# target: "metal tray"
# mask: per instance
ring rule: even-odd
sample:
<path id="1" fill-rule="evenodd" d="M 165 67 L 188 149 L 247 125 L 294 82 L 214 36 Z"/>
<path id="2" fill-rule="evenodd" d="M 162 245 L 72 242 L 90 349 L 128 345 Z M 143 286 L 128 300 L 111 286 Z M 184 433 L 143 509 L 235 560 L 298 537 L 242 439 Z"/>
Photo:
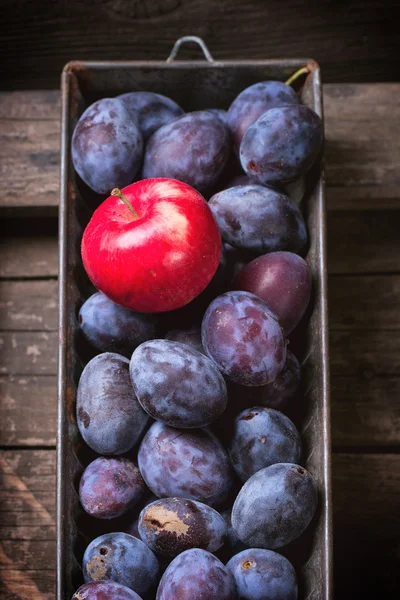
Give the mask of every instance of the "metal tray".
<path id="1" fill-rule="evenodd" d="M 83 269 L 80 256 L 81 235 L 90 215 L 90 194 L 80 186 L 71 163 L 70 148 L 71 136 L 78 118 L 86 106 L 99 98 L 136 90 L 149 90 L 171 96 L 187 110 L 215 107 L 227 108 L 236 95 L 247 86 L 259 81 L 271 79 L 285 80 L 298 69 L 308 63 L 312 68 L 301 91 L 302 101 L 322 116 L 322 94 L 319 65 L 306 59 L 241 61 L 214 61 L 203 42 L 197 38 L 184 38 L 178 40 L 167 62 L 140 61 L 116 62 L 72 62 L 67 64 L 62 73 L 61 192 L 59 230 L 60 255 L 59 370 L 58 388 L 57 521 L 57 600 L 70 600 L 74 590 L 83 582 L 79 563 L 92 529 L 80 506 L 77 490 L 80 475 L 88 457 L 76 425 L 75 404 L 77 384 L 85 359 L 85 346 L 79 335 L 77 311 L 90 292 L 90 285 Z M 297 424 L 301 431 L 306 451 L 305 465 L 317 479 L 320 491 L 319 510 L 308 532 L 288 552 L 298 571 L 300 587 L 299 599 L 330 600 L 332 596 L 332 556 L 330 430 L 327 323 L 327 294 L 325 212 L 323 178 L 318 174 L 309 184 L 313 188 L 301 206 L 308 226 L 310 242 L 307 258 L 313 277 L 313 300 L 306 325 L 299 329 L 293 343 L 300 355 L 305 382 L 305 397 Z M 203 49 L 205 60 L 193 61 L 173 61 L 182 41 L 196 41 Z"/>

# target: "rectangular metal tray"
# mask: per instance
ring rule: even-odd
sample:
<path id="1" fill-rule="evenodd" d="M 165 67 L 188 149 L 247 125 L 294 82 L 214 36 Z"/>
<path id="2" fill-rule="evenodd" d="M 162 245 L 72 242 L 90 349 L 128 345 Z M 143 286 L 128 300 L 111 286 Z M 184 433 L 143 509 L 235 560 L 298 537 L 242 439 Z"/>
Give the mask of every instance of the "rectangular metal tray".
<path id="1" fill-rule="evenodd" d="M 82 469 L 82 443 L 75 421 L 75 402 L 77 383 L 83 366 L 77 311 L 91 290 L 80 259 L 80 240 L 89 216 L 86 199 L 78 188 L 70 154 L 70 143 L 75 124 L 85 107 L 97 99 L 135 90 L 148 90 L 170 96 L 187 110 L 217 107 L 226 108 L 239 92 L 255 82 L 271 79 L 285 80 L 299 68 L 308 63 L 313 67 L 302 89 L 302 101 L 322 116 L 322 94 L 319 65 L 306 59 L 241 61 L 212 61 L 208 54 L 207 60 L 173 62 L 172 54 L 169 62 L 72 62 L 65 66 L 62 76 L 61 193 L 59 228 L 60 257 L 59 368 L 58 392 L 57 501 L 57 600 L 69 600 L 82 581 L 80 562 L 87 541 L 81 532 L 82 513 L 77 492 L 77 485 Z M 308 325 L 300 329 L 293 343 L 299 350 L 305 382 L 304 410 L 298 425 L 301 431 L 306 451 L 305 465 L 318 481 L 320 493 L 318 513 L 308 533 L 295 548 L 290 557 L 297 566 L 300 583 L 299 599 L 332 600 L 332 557 L 330 431 L 328 358 L 327 286 L 324 187 L 322 175 L 318 175 L 302 207 L 308 228 L 310 243 L 307 259 L 313 276 L 313 300 Z"/>

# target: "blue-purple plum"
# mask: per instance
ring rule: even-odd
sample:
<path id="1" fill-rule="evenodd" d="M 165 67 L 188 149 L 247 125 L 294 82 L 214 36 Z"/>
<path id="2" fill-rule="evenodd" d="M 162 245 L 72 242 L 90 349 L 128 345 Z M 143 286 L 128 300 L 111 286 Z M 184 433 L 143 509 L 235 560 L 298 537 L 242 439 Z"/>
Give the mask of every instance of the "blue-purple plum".
<path id="1" fill-rule="evenodd" d="M 246 401 L 247 407 L 249 404 L 273 408 L 279 410 L 285 410 L 294 399 L 300 395 L 302 384 L 301 367 L 295 355 L 287 348 L 286 355 L 286 362 L 281 372 L 274 381 L 266 385 L 252 388 L 242 388 L 242 393 L 246 395 Z M 240 391 L 236 390 L 237 394 Z"/>
<path id="2" fill-rule="evenodd" d="M 173 427 L 188 428 L 202 427 L 208 425 L 217 419 L 225 410 L 227 402 L 227 393 L 225 381 L 216 366 L 207 356 L 188 345 L 168 340 L 157 339 L 143 343 L 134 351 L 130 363 L 130 372 L 133 388 L 142 407 L 151 417 Z"/>
<path id="3" fill-rule="evenodd" d="M 163 575 L 158 588 L 156 600 L 236 600 L 237 597 L 233 578 L 230 572 L 216 556 L 202 549 L 189 549 L 177 556 L 170 564 Z"/>
<path id="4" fill-rule="evenodd" d="M 214 300 L 205 313 L 202 324 L 202 342 L 206 353 L 215 363 L 223 374 L 235 382 L 243 385 L 258 386 L 274 381 L 284 367 L 286 356 L 286 344 L 282 330 L 275 316 L 268 307 L 261 299 L 250 293 L 237 291 L 223 294 Z"/>
<path id="5" fill-rule="evenodd" d="M 235 501 L 232 511 L 232 524 L 240 539 L 249 546 L 270 549 L 276 549 L 285 546 L 300 536 L 309 525 L 316 510 L 318 498 L 316 482 L 308 471 L 299 465 L 287 463 L 279 463 L 265 468 L 254 474 L 242 487 Z"/>
<path id="6" fill-rule="evenodd" d="M 255 548 L 244 550 L 230 559 L 226 566 L 231 573 L 234 579 L 238 596 L 242 600 L 298 600 L 298 589 L 295 569 L 287 558 L 271 550 Z"/>
<path id="7" fill-rule="evenodd" d="M 235 419 L 234 429 L 229 448 L 229 452 L 233 467 L 241 481 L 245 482 L 255 473 L 266 467 L 278 463 L 298 463 L 301 455 L 301 439 L 298 431 L 290 419 L 282 413 L 273 409 L 258 406 L 242 411 Z"/>
<path id="8" fill-rule="evenodd" d="M 312 280 L 309 267 L 305 260 L 293 252 L 284 252 L 280 251 L 266 254 L 255 259 L 245 266 L 235 279 L 233 283 L 233 288 L 250 292 L 260 297 L 276 315 L 287 335 L 297 326 L 304 314 L 310 301 Z"/>
<path id="9" fill-rule="evenodd" d="M 305 191 L 305 181 L 304 177 L 300 177 L 299 179 L 279 185 L 271 185 L 267 187 L 274 187 L 285 194 L 290 197 L 292 201 L 299 205 L 304 197 Z M 255 184 L 258 182 L 245 174 L 238 174 L 233 177 L 224 187 L 223 189 L 227 189 L 232 187 Z"/>
<path id="10" fill-rule="evenodd" d="M 82 568 L 85 583 L 100 580 L 114 581 L 131 589 L 141 596 L 145 600 L 150 600 L 153 596 L 159 578 L 160 570 L 158 560 L 151 550 L 141 541 L 128 534 L 120 532 L 116 533 L 110 533 L 100 536 L 92 541 L 87 548 L 84 554 Z"/>
<path id="11" fill-rule="evenodd" d="M 131 311 L 113 302 L 101 292 L 96 292 L 84 302 L 79 312 L 79 324 L 81 330 L 92 346 L 101 352 L 114 352 L 130 358 L 135 348 L 142 343 L 157 336 L 156 331 L 157 320 L 155 316 Z"/>
<path id="12" fill-rule="evenodd" d="M 208 429 L 184 430 L 178 430 L 167 426 L 159 422 L 155 422 L 146 434 L 140 446 L 138 457 L 139 468 L 144 479 L 150 490 L 159 497 L 182 497 L 196 500 L 212 506 L 222 504 L 229 495 L 233 482 L 232 468 L 227 453 L 218 439 Z"/>
<path id="13" fill-rule="evenodd" d="M 132 119 L 125 105 L 118 98 L 104 98 L 96 102 L 86 109 L 80 118 L 75 128 L 72 139 L 71 150 L 74 167 L 81 178 L 91 189 L 100 194 L 109 194 L 114 187 L 122 188 L 133 182 L 142 160 L 143 146 L 143 138 L 136 121 Z"/>
<path id="14" fill-rule="evenodd" d="M 139 524 L 139 516 L 141 511 L 147 506 L 158 499 L 155 495 L 151 493 L 147 493 L 138 504 L 130 514 L 130 518 L 124 530 L 125 532 L 137 538 L 137 539 L 141 539 L 138 528 Z"/>
<path id="15" fill-rule="evenodd" d="M 224 557 L 224 562 L 225 562 L 242 550 L 246 549 L 246 545 L 240 540 L 232 526 L 231 517 L 231 509 L 227 509 L 223 511 L 222 510 L 221 515 L 224 519 L 227 531 L 225 538 L 225 542 L 223 548 L 220 550 Z"/>
<path id="16" fill-rule="evenodd" d="M 204 350 L 202 345 L 201 336 L 201 327 L 194 326 L 184 329 L 177 329 L 169 331 L 165 334 L 165 339 L 189 345 L 194 349 L 204 354 Z"/>
<path id="17" fill-rule="evenodd" d="M 305 174 L 313 164 L 321 150 L 323 142 L 323 126 L 320 117 L 312 110 L 306 106 L 300 105 L 290 105 L 270 109 L 247 129 L 240 146 L 240 157 L 242 166 L 245 172 L 252 178 L 263 184 L 278 182 L 282 183 L 292 181 Z"/>
<path id="18" fill-rule="evenodd" d="M 103 353 L 93 358 L 86 366 L 82 373 L 78 386 L 76 411 L 78 428 L 85 442 L 97 453 L 106 455 L 111 454 L 123 454 L 133 448 L 139 441 L 149 421 L 149 417 L 140 405 L 133 390 L 129 373 L 129 360 L 122 356 L 114 353 Z"/>
<path id="19" fill-rule="evenodd" d="M 254 84 L 243 90 L 235 99 L 230 106 L 228 112 L 228 121 L 235 145 L 239 148 L 242 139 L 247 130 L 259 117 L 272 108 L 279 106 L 291 104 L 299 104 L 300 100 L 294 89 L 279 81 L 267 81 Z"/>
<path id="20" fill-rule="evenodd" d="M 143 509 L 139 518 L 139 533 L 143 541 L 157 554 L 173 557 L 190 548 L 201 548 L 210 552 L 215 552 L 223 545 L 226 532 L 226 527 L 224 519 L 217 511 L 205 504 L 192 500 L 174 497 L 157 500 Z"/>
<path id="21" fill-rule="evenodd" d="M 222 109 L 214 108 L 210 108 L 212 109 L 207 109 L 207 112 L 210 112 L 215 115 L 218 116 L 225 125 L 225 126 L 229 127 L 228 120 L 228 112 Z"/>
<path id="22" fill-rule="evenodd" d="M 162 177 L 177 179 L 190 185 L 200 192 L 204 192 L 216 183 L 228 159 L 230 151 L 230 139 L 228 130 L 219 117 L 207 111 L 197 111 L 199 112 L 188 113 L 163 126 L 154 133 L 149 140 L 146 147 L 142 174 L 143 178 Z"/>
<path id="23" fill-rule="evenodd" d="M 144 141 L 147 141 L 150 136 L 158 129 L 183 114 L 183 110 L 178 104 L 168 97 L 153 92 L 143 91 L 124 93 L 117 98 L 124 103 L 124 104 L 132 116 L 133 120 L 137 120 L 138 124 L 143 136 Z"/>
<path id="24" fill-rule="evenodd" d="M 139 470 L 128 458 L 99 457 L 89 464 L 84 471 L 80 480 L 79 493 L 81 503 L 86 512 L 95 518 L 106 519 L 118 517 L 126 513 L 138 503 L 145 491 L 145 485 Z"/>
<path id="25" fill-rule="evenodd" d="M 307 232 L 305 223 L 300 211 L 295 203 L 286 195 L 274 189 L 255 184 L 250 185 L 242 185 L 224 190 L 214 195 L 210 200 L 209 205 L 217 221 L 223 240 L 235 247 L 247 249 L 258 254 L 283 250 L 299 253 L 305 246 L 307 239 Z"/>
<path id="26" fill-rule="evenodd" d="M 84 584 L 76 591 L 71 600 L 142 600 L 138 594 L 129 588 L 114 582 L 108 581 L 97 581 Z"/>

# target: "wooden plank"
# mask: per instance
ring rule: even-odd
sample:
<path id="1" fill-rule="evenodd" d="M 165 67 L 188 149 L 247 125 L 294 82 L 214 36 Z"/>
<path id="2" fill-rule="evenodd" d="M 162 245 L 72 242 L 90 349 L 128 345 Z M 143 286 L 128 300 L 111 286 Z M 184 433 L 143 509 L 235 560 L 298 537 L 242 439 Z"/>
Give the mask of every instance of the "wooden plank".
<path id="1" fill-rule="evenodd" d="M 0 375 L 52 375 L 56 374 L 57 368 L 57 354 L 56 350 L 58 341 L 58 335 L 56 331 L 44 332 L 27 332 L 23 331 L 9 332 L 0 332 Z"/>
<path id="2" fill-rule="evenodd" d="M 0 452 L 0 488 L 1 510 L 0 535 L 0 596 L 6 600 L 22 600 L 26 598 L 50 600 L 54 598 L 55 564 L 55 453 L 51 451 L 29 451 Z"/>
<path id="3" fill-rule="evenodd" d="M 11 236 L 0 236 L 0 278 L 56 277 L 58 273 L 58 246 L 56 237 L 48 235 L 31 235 L 27 236 L 23 235 L 15 235 Z"/>
<path id="4" fill-rule="evenodd" d="M 58 282 L 54 280 L 42 281 L 0 281 L 0 331 L 14 331 L 19 330 L 44 331 L 56 330 L 58 326 Z"/>
<path id="5" fill-rule="evenodd" d="M 398 101 L 400 84 L 336 84 L 324 86 L 324 106 L 326 143 L 325 152 L 328 209 L 355 209 L 400 207 L 400 200 L 398 164 L 400 163 L 400 141 L 393 133 L 393 124 L 400 120 L 400 106 Z"/>
<path id="6" fill-rule="evenodd" d="M 341 600 L 352 600 L 356 598 L 378 598 L 394 600 L 398 598 L 399 586 L 399 566 L 398 543 L 400 535 L 400 522 L 398 515 L 400 484 L 400 456 L 396 454 L 371 455 L 338 454 L 333 456 L 334 537 L 335 597 Z"/>
<path id="7" fill-rule="evenodd" d="M 354 599 L 354 589 L 360 590 L 363 597 L 371 597 L 365 592 L 372 591 L 372 597 L 394 599 L 398 569 L 395 560 L 400 529 L 400 523 L 397 518 L 398 498 L 400 487 L 400 455 L 353 454 L 335 454 L 333 458 L 333 473 L 335 538 L 336 594 L 341 600 Z M 35 599 L 50 598 L 50 573 L 54 573 L 55 543 L 54 509 L 55 451 L 14 450 L 3 452 L 0 456 L 1 477 L 0 482 L 0 495 L 7 494 L 15 497 L 15 506 L 11 501 L 6 503 L 0 530 L 1 553 L 0 558 L 0 579 L 8 595 L 0 596 L 9 599 L 25 599 L 24 591 L 27 585 L 34 586 L 44 595 L 28 596 Z M 17 544 L 9 528 L 6 523 L 23 523 L 17 531 L 21 536 Z M 374 569 L 365 569 L 365 564 L 374 564 Z M 20 588 L 19 578 L 26 583 Z M 42 530 L 37 538 L 39 526 Z"/>
<path id="8" fill-rule="evenodd" d="M 20 376 L 0 377 L 0 446 L 54 446 L 56 442 L 57 396 L 57 377 L 53 376 L 32 376 L 26 377 Z M 56 352 L 55 346 L 52 352 Z"/>
<path id="9" fill-rule="evenodd" d="M 393 210 L 372 210 L 370 211 L 335 211 L 328 214 L 327 226 L 328 232 L 328 274 L 362 273 L 367 274 L 377 273 L 381 274 L 400 272 L 400 212 Z"/>
<path id="10" fill-rule="evenodd" d="M 398 165 L 400 161 L 400 141 L 393 134 L 393 124 L 398 122 L 400 115 L 398 100 L 400 92 L 400 84 L 328 84 L 324 86 L 324 95 L 326 126 L 326 174 L 328 209 L 400 208 Z M 43 91 L 28 91 L 0 92 L 0 133 L 3 143 L 0 149 L 0 172 L 3 182 L 0 198 L 0 210 L 20 210 L 34 207 L 38 210 L 48 210 L 53 214 L 58 205 L 59 169 L 59 97 L 57 90 Z"/>

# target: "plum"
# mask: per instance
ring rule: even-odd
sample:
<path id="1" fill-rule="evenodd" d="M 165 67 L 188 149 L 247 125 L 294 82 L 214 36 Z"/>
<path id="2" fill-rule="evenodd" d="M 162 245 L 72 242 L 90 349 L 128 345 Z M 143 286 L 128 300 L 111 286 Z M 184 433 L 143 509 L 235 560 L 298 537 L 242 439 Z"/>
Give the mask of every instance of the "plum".
<path id="1" fill-rule="evenodd" d="M 236 416 L 233 434 L 230 444 L 229 452 L 233 467 L 242 482 L 246 481 L 256 472 L 275 463 L 298 463 L 301 455 L 301 442 L 300 435 L 292 421 L 282 413 L 273 409 L 262 407 L 254 407 L 243 411 Z"/>
<path id="2" fill-rule="evenodd" d="M 202 549 L 189 549 L 179 555 L 170 563 L 162 577 L 158 588 L 156 600 L 233 600 L 237 598 L 233 577 L 220 560 L 212 554 Z"/>
<path id="3" fill-rule="evenodd" d="M 108 581 L 97 581 L 84 584 L 76 591 L 71 600 L 142 600 L 139 595 L 129 588 L 114 582 Z"/>
<path id="4" fill-rule="evenodd" d="M 207 355 L 214 361 L 223 374 L 235 382 L 243 385 L 256 386 L 272 382 L 282 370 L 286 359 L 286 343 L 280 326 L 275 316 L 261 299 L 247 292 L 236 291 L 223 294 L 214 300 L 206 311 L 202 324 L 202 336 L 203 346 Z"/>
<path id="5" fill-rule="evenodd" d="M 143 136 L 143 140 L 147 141 L 154 132 L 162 126 L 180 116 L 184 113 L 183 109 L 175 102 L 171 99 L 163 95 L 147 91 L 137 91 L 123 94 L 117 97 L 121 101 L 122 101 L 134 120 L 136 120 Z"/>
<path id="6" fill-rule="evenodd" d="M 96 452 L 100 454 L 122 454 L 130 450 L 140 439 L 149 421 L 148 415 L 142 408 L 137 400 L 130 380 L 128 359 L 115 353 L 103 353 L 93 358 L 86 366 L 82 373 L 78 386 L 76 411 L 78 428 L 85 442 Z"/>
<path id="7" fill-rule="evenodd" d="M 101 292 L 96 292 L 85 301 L 79 312 L 79 324 L 81 330 L 93 347 L 102 352 L 114 352 L 130 358 L 135 348 L 142 343 L 156 337 L 157 318 L 153 315 L 134 312 L 114 303 Z"/>
<path id="8" fill-rule="evenodd" d="M 224 519 L 217 511 L 202 503 L 192 500 L 174 497 L 176 498 L 166 498 L 155 501 L 143 509 L 139 518 L 139 533 L 141 538 L 155 553 L 173 557 L 190 548 L 200 548 L 212 552 L 216 551 L 223 545 L 226 532 L 226 527 Z"/>
<path id="9" fill-rule="evenodd" d="M 189 345 L 194 349 L 204 354 L 204 351 L 201 340 L 201 328 L 197 326 L 193 326 L 185 329 L 179 329 L 168 331 L 165 336 L 165 339 Z"/>
<path id="10" fill-rule="evenodd" d="M 208 357 L 194 349 L 189 345 L 167 340 L 157 339 L 143 343 L 133 353 L 130 364 L 130 372 L 133 388 L 142 407 L 151 417 L 171 426 L 183 428 L 190 428 L 206 426 L 218 418 L 225 409 L 227 401 L 227 394 L 225 381 L 216 366 Z"/>
<path id="11" fill-rule="evenodd" d="M 250 292 L 260 297 L 276 315 L 286 334 L 290 333 L 297 325 L 303 316 L 308 306 L 311 294 L 311 275 L 310 270 L 305 260 L 296 254 L 289 252 L 280 251 L 266 254 L 255 259 L 244 267 L 242 271 L 238 274 L 233 283 L 233 288 Z"/>
<path id="12" fill-rule="evenodd" d="M 303 533 L 310 523 L 317 507 L 317 486 L 315 481 L 308 471 L 299 465 L 287 463 L 278 463 L 265 468 L 254 474 L 242 487 L 235 501 L 232 511 L 232 524 L 240 539 L 250 547 L 259 547 L 273 550 L 285 546 L 297 538 Z"/>
<path id="13" fill-rule="evenodd" d="M 81 178 L 90 188 L 99 194 L 109 194 L 114 187 L 122 188 L 133 182 L 142 160 L 143 144 L 142 136 L 136 121 L 132 119 L 123 102 L 116 98 L 104 98 L 96 102 L 87 108 L 80 118 L 76 126 L 72 137 L 71 150 L 74 167 Z"/>
<path id="14" fill-rule="evenodd" d="M 305 174 L 311 167 L 321 150 L 323 142 L 323 126 L 320 117 L 312 110 L 306 106 L 300 105 L 289 105 L 270 109 L 257 120 L 247 129 L 240 146 L 240 157 L 242 166 L 245 172 L 252 178 L 263 184 L 278 182 L 282 183 L 292 181 Z"/>
<path id="15" fill-rule="evenodd" d="M 242 91 L 235 99 L 230 106 L 228 112 L 228 122 L 234 141 L 235 145 L 239 148 L 244 135 L 249 127 L 260 117 L 270 109 L 279 106 L 291 104 L 299 104 L 300 100 L 294 89 L 279 81 L 265 81 L 253 84 Z"/>
<path id="16" fill-rule="evenodd" d="M 230 559 L 226 566 L 233 576 L 239 598 L 245 600 L 298 600 L 298 590 L 296 574 L 293 566 L 285 557 L 271 550 L 255 548 L 244 550 Z"/>
<path id="17" fill-rule="evenodd" d="M 92 516 L 102 519 L 114 518 L 125 514 L 137 504 L 145 492 L 145 485 L 138 468 L 128 458 L 113 458 L 99 457 L 89 464 L 84 471 L 80 480 L 79 493 L 81 503 L 86 512 Z"/>
<path id="18" fill-rule="evenodd" d="M 82 569 L 85 582 L 104 580 L 111 580 L 126 586 L 136 592 L 145 600 L 150 600 L 153 596 L 158 580 L 160 570 L 158 560 L 151 550 L 141 541 L 128 534 L 120 532 L 116 533 L 109 533 L 98 537 L 91 542 L 84 553 Z"/>
<path id="19" fill-rule="evenodd" d="M 210 200 L 209 205 L 217 221 L 223 240 L 235 247 L 246 249 L 259 254 L 284 250 L 297 253 L 302 251 L 307 241 L 307 232 L 305 222 L 297 205 L 286 195 L 275 189 L 254 184 L 233 187 L 222 191 L 214 195 Z"/>
<path id="20" fill-rule="evenodd" d="M 188 113 L 163 126 L 154 133 L 149 140 L 146 147 L 142 172 L 143 178 L 162 177 L 177 179 L 190 185 L 200 192 L 204 192 L 216 183 L 228 159 L 230 151 L 230 142 L 228 130 L 219 117 L 207 111 L 199 111 Z"/>
<path id="21" fill-rule="evenodd" d="M 139 468 L 144 479 L 150 490 L 159 497 L 182 497 L 196 500 L 212 506 L 220 504 L 228 497 L 233 482 L 232 471 L 228 455 L 216 436 L 206 429 L 178 430 L 167 426 L 159 422 L 155 422 L 146 434 L 140 446 L 138 456 Z"/>

